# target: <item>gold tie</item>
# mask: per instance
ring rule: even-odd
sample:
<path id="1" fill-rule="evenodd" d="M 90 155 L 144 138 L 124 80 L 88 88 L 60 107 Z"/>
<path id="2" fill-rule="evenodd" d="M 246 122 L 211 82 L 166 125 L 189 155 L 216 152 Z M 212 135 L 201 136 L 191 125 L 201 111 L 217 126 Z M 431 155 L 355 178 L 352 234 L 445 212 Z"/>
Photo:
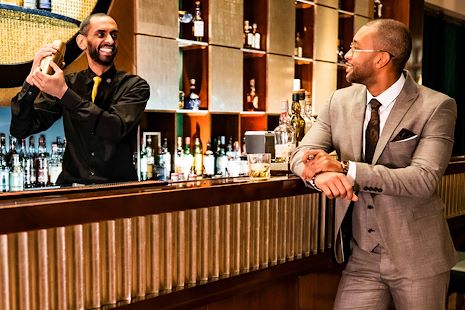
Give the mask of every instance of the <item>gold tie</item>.
<path id="1" fill-rule="evenodd" d="M 93 79 L 94 83 L 91 96 L 92 100 L 92 102 L 94 102 L 97 94 L 98 87 L 102 79 L 98 76 L 95 76 Z"/>

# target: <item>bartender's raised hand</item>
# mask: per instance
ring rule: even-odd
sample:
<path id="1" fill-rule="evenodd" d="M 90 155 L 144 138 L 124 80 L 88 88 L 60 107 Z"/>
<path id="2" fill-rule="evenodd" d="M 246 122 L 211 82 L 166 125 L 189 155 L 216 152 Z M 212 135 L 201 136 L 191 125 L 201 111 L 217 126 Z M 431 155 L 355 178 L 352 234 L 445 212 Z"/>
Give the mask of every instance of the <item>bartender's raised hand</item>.
<path id="1" fill-rule="evenodd" d="M 355 193 L 353 187 L 353 181 L 344 174 L 336 172 L 324 172 L 319 174 L 314 178 L 316 187 L 320 189 L 327 198 L 331 199 L 335 198 L 339 198 L 353 201 L 357 201 L 358 197 Z"/>
<path id="2" fill-rule="evenodd" d="M 50 65 L 54 71 L 54 75 L 49 75 L 40 71 L 40 69 L 36 70 L 35 71 L 32 76 L 32 81 L 33 85 L 39 88 L 43 92 L 47 94 L 61 99 L 65 93 L 67 91 L 68 87 L 65 81 L 64 74 L 58 65 L 51 60 Z"/>
<path id="3" fill-rule="evenodd" d="M 40 65 L 43 58 L 50 56 L 51 56 L 58 51 L 57 50 L 52 44 L 47 44 L 43 47 L 35 54 L 30 72 L 26 79 L 26 82 L 32 85 L 33 85 L 33 82 L 32 77 L 35 73 L 36 71 L 40 70 Z"/>
<path id="4" fill-rule="evenodd" d="M 343 172 L 342 168 L 341 163 L 332 156 L 322 150 L 308 150 L 303 153 L 302 161 L 305 166 L 302 176 L 302 178 L 307 180 L 312 179 L 316 175 L 322 172 Z"/>

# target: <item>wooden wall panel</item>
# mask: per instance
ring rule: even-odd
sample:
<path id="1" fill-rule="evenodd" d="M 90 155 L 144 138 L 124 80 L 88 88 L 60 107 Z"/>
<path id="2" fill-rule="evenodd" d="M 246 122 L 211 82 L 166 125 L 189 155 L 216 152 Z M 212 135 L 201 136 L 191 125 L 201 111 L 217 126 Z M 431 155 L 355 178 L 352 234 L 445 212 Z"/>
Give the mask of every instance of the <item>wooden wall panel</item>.
<path id="1" fill-rule="evenodd" d="M 150 98 L 147 105 L 147 110 L 176 110 L 178 106 L 178 48 L 176 40 L 140 35 L 136 35 L 137 57 L 137 74 L 147 80 L 150 86 Z"/>
<path id="2" fill-rule="evenodd" d="M 270 0 L 268 10 L 268 36 L 267 51 L 270 53 L 292 56 L 294 52 L 295 38 L 295 5 L 293 1 L 274 0 Z"/>
<path id="3" fill-rule="evenodd" d="M 244 9 L 244 0 L 216 0 L 212 1 L 209 1 L 209 11 L 210 15 L 208 20 L 209 24 L 209 43 L 212 44 L 232 47 L 241 48 L 243 44 L 243 31 Z"/>
<path id="4" fill-rule="evenodd" d="M 172 38 L 176 38 L 178 35 L 178 1 L 141 0 L 136 0 L 135 31 L 137 34 L 145 34 L 165 37 Z"/>
<path id="5" fill-rule="evenodd" d="M 242 82 L 243 72 L 243 53 L 240 49 L 215 46 L 209 46 L 209 88 L 209 112 L 242 112 L 242 100 L 243 86 Z"/>

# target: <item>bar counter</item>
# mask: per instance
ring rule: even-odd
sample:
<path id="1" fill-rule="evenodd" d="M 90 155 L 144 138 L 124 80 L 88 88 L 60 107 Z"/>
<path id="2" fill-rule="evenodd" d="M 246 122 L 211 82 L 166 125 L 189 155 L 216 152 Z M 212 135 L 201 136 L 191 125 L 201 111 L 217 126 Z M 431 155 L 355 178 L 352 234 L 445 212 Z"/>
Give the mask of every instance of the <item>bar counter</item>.
<path id="1" fill-rule="evenodd" d="M 305 295 L 295 293 L 307 286 L 312 286 L 316 295 L 319 289 L 315 281 L 309 281 L 306 275 L 333 272 L 340 273 L 341 266 L 335 264 L 330 253 L 333 219 L 332 202 L 322 198 L 320 194 L 304 186 L 299 178 L 291 175 L 272 178 L 266 181 L 251 182 L 246 178 L 227 178 L 170 183 L 154 181 L 26 191 L 0 194 L 0 309 L 75 309 L 104 308 L 120 306 L 128 308 L 187 309 L 207 305 L 242 294 L 248 290 L 261 292 L 257 299 L 270 299 L 276 309 L 292 305 L 314 304 L 315 300 L 305 302 Z M 445 214 L 460 237 L 453 240 L 463 240 L 465 167 L 463 157 L 452 161 L 437 190 L 447 204 Z M 271 285 L 281 285 L 287 296 L 277 299 Z M 337 281 L 329 288 L 334 292 Z"/>

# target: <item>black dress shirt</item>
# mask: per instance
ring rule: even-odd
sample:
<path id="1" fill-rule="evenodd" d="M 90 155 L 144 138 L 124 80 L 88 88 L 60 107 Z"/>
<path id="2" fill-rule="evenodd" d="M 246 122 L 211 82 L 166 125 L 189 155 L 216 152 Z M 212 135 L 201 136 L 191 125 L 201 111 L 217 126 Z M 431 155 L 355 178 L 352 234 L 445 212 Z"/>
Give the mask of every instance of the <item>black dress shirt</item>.
<path id="1" fill-rule="evenodd" d="M 114 66 L 101 76 L 102 80 L 99 86 L 95 102 L 91 101 L 94 73 L 89 69 L 65 76 L 68 89 L 61 100 L 40 92 L 37 88 L 25 82 L 22 89 L 12 100 L 12 116 L 10 131 L 13 136 L 20 139 L 47 129 L 57 120 L 63 116 L 63 123 L 67 144 L 63 159 L 63 170 L 57 182 L 61 184 L 81 183 L 85 184 L 130 181 L 138 180 L 137 175 L 133 162 L 133 156 L 136 149 L 137 133 L 137 128 L 146 106 L 150 92 L 148 83 L 138 76 L 119 71 Z"/>

